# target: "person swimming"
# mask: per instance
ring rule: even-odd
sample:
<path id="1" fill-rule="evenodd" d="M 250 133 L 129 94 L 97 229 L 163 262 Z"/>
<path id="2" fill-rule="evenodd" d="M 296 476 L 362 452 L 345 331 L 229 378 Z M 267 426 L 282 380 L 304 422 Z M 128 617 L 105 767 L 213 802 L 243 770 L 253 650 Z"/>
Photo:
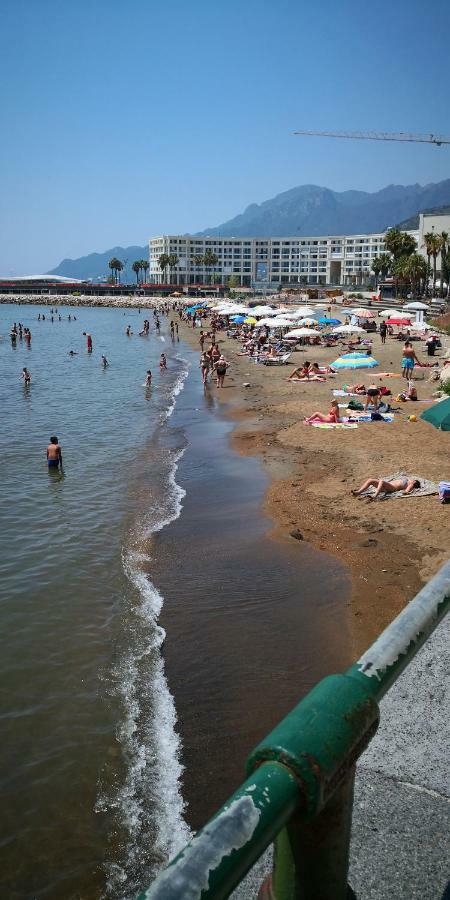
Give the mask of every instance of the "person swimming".
<path id="1" fill-rule="evenodd" d="M 54 435 L 50 437 L 50 442 L 47 448 L 46 452 L 48 468 L 51 469 L 56 469 L 60 466 L 62 472 L 63 465 L 62 460 L 62 453 L 61 448 L 59 444 L 57 436 Z"/>

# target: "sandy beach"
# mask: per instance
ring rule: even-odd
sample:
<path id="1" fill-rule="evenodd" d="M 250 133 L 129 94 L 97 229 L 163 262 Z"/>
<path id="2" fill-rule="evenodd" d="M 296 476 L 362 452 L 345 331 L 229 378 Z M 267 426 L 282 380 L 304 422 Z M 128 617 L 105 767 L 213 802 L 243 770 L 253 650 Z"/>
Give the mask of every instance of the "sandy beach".
<path id="1" fill-rule="evenodd" d="M 395 408 L 399 407 L 392 423 L 377 422 L 362 424 L 355 430 L 323 430 L 305 426 L 302 419 L 316 410 L 328 411 L 333 389 L 341 389 L 345 383 L 357 381 L 385 384 L 395 397 L 405 384 L 401 377 L 380 379 L 378 372 L 400 372 L 402 342 L 390 338 L 383 347 L 379 334 L 374 335 L 373 355 L 381 365 L 373 370 L 342 371 L 324 382 L 290 383 L 286 380 L 293 368 L 305 359 L 328 365 L 341 353 L 335 348 L 316 347 L 294 352 L 287 367 L 265 367 L 239 355 L 241 344 L 219 332 L 217 341 L 230 364 L 224 390 L 217 392 L 237 425 L 232 440 L 242 453 L 260 455 L 272 476 L 265 507 L 274 522 L 273 536 L 275 540 L 305 541 L 338 557 L 350 570 L 352 587 L 349 614 L 353 654 L 360 654 L 448 558 L 449 535 L 448 508 L 440 504 L 436 495 L 370 503 L 352 496 L 351 489 L 359 486 L 366 477 L 386 476 L 399 471 L 411 472 L 436 482 L 448 478 L 448 436 L 423 421 L 410 422 L 407 417 L 428 407 L 426 403 L 398 403 L 389 398 Z M 431 398 L 435 387 L 428 381 L 429 369 L 421 369 L 415 382 L 420 400 Z M 182 323 L 179 334 L 198 347 L 198 331 Z M 428 360 L 417 341 L 414 345 L 420 359 Z M 333 308 L 333 315 L 342 315 L 340 308 Z"/>

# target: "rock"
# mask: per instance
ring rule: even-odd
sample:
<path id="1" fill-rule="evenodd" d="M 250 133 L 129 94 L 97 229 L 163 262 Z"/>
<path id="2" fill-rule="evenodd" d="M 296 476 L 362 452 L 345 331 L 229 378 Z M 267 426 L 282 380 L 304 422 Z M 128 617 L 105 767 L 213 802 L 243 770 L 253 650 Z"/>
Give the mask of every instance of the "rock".
<path id="1" fill-rule="evenodd" d="M 250 383 L 243 383 L 242 386 L 245 387 L 250 387 Z"/>
<path id="2" fill-rule="evenodd" d="M 299 529 L 295 529 L 290 532 L 290 536 L 295 539 L 298 540 L 304 540 L 304 536 L 303 535 Z"/>

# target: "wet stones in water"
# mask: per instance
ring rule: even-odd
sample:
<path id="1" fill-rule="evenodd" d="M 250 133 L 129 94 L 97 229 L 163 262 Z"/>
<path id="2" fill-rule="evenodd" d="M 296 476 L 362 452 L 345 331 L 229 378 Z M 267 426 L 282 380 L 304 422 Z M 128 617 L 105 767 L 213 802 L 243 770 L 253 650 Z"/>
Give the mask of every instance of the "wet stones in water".
<path id="1" fill-rule="evenodd" d="M 291 531 L 290 532 L 290 536 L 295 539 L 300 541 L 304 540 L 304 537 L 302 533 L 299 529 L 295 529 Z"/>

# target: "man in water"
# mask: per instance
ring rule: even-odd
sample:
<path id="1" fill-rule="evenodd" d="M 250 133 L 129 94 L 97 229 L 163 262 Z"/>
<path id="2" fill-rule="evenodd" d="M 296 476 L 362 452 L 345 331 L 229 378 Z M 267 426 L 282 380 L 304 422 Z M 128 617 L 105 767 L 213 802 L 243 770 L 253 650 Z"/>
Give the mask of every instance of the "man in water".
<path id="1" fill-rule="evenodd" d="M 88 353 L 92 353 L 93 348 L 93 344 L 91 335 L 89 333 L 83 332 L 83 336 L 86 336 L 87 340 L 87 349 Z"/>
<path id="2" fill-rule="evenodd" d="M 102 355 L 101 359 L 103 368 L 106 369 L 109 365 L 109 363 L 105 355 Z"/>
<path id="3" fill-rule="evenodd" d="M 29 386 L 31 383 L 31 376 L 27 368 L 28 367 L 24 367 L 22 371 L 22 378 L 25 386 Z"/>
<path id="4" fill-rule="evenodd" d="M 47 448 L 46 452 L 48 467 L 50 469 L 57 469 L 60 465 L 61 471 L 63 466 L 62 459 L 62 453 L 61 448 L 59 444 L 57 436 L 50 436 L 50 442 Z"/>
<path id="5" fill-rule="evenodd" d="M 146 387 L 150 387 L 152 382 L 152 375 L 151 370 L 147 370 L 145 384 Z"/>

